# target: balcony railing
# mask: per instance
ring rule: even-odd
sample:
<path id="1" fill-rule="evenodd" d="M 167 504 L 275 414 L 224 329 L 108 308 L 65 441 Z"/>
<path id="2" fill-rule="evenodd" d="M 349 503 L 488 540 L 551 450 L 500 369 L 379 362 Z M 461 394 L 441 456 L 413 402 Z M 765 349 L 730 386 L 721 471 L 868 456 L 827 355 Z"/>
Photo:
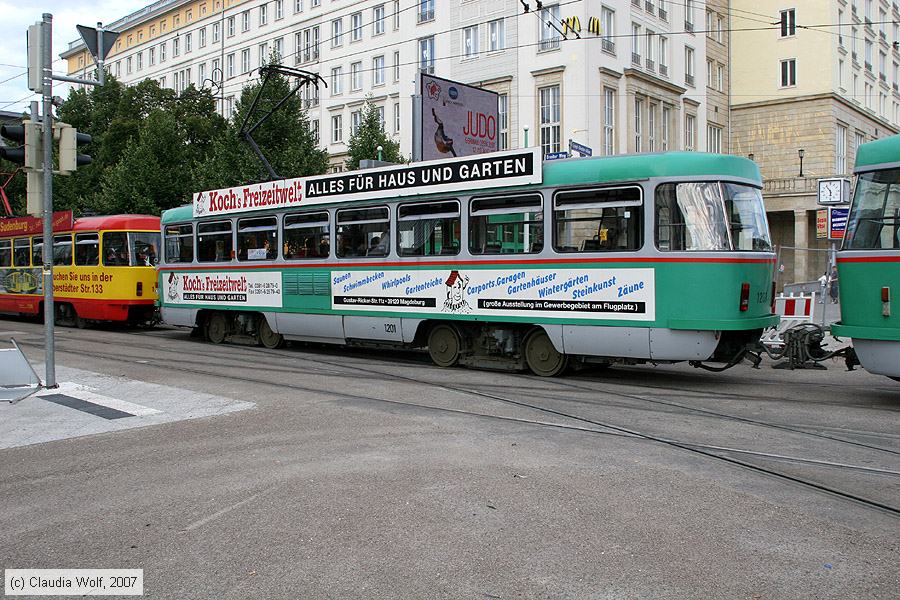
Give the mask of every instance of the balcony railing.
<path id="1" fill-rule="evenodd" d="M 602 50 L 615 55 L 615 42 L 610 39 L 604 38 L 601 41 L 601 46 Z"/>
<path id="2" fill-rule="evenodd" d="M 651 59 L 647 58 L 649 59 L 646 59 L 645 64 L 647 69 L 653 71 L 655 70 L 655 61 Z"/>
<path id="3" fill-rule="evenodd" d="M 632 63 L 635 65 L 640 66 L 641 64 L 641 58 L 640 54 L 632 52 Z"/>
<path id="4" fill-rule="evenodd" d="M 667 21 L 668 18 L 667 11 L 661 7 L 660 7 L 658 12 L 660 20 Z"/>
<path id="5" fill-rule="evenodd" d="M 763 192 L 766 194 L 784 194 L 807 193 L 812 193 L 817 190 L 818 180 L 816 177 L 805 177 L 801 178 L 798 177 L 794 178 L 789 178 L 765 179 L 763 186 Z"/>
<path id="6" fill-rule="evenodd" d="M 694 76 L 686 73 L 685 77 L 685 81 L 686 85 L 688 85 L 692 87 L 694 86 Z"/>
<path id="7" fill-rule="evenodd" d="M 663 76 L 668 76 L 668 70 L 667 65 L 661 64 L 659 66 L 659 74 Z"/>
<path id="8" fill-rule="evenodd" d="M 645 10 L 652 15 L 654 13 L 655 9 L 653 2 L 647 1 L 645 3 Z"/>

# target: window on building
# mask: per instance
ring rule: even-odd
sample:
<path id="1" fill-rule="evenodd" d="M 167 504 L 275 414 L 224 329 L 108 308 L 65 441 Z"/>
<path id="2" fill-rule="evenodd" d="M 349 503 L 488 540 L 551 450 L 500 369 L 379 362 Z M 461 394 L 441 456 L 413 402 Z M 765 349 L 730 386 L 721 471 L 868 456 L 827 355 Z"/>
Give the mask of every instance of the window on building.
<path id="1" fill-rule="evenodd" d="M 245 32 L 249 31 L 250 27 L 250 12 L 251 11 L 247 10 L 241 13 L 241 32 Z"/>
<path id="2" fill-rule="evenodd" d="M 693 87 L 695 80 L 695 69 L 694 60 L 695 54 L 693 48 L 685 46 L 685 81 L 686 85 Z"/>
<path id="3" fill-rule="evenodd" d="M 721 153 L 722 148 L 721 144 L 722 140 L 722 128 L 714 125 L 707 125 L 707 152 L 714 153 Z"/>
<path id="4" fill-rule="evenodd" d="M 615 145 L 615 114 L 616 92 L 614 89 L 608 87 L 604 89 L 604 114 L 604 155 L 610 156 L 616 154 Z"/>
<path id="5" fill-rule="evenodd" d="M 331 47 L 339 47 L 342 43 L 343 22 L 341 18 L 332 20 L 331 25 L 332 40 L 331 41 Z"/>
<path id="6" fill-rule="evenodd" d="M 211 223 L 199 223 L 197 239 L 197 262 L 230 262 L 234 256 L 232 221 L 223 221 Z"/>
<path id="7" fill-rule="evenodd" d="M 206 33 L 207 31 L 205 27 L 198 29 L 198 47 L 203 49 L 206 45 Z"/>
<path id="8" fill-rule="evenodd" d="M 615 10 L 604 6 L 601 9 L 601 47 L 603 51 L 613 54 L 616 52 L 615 43 Z"/>
<path id="9" fill-rule="evenodd" d="M 276 38 L 274 42 L 273 52 L 275 61 L 279 63 L 281 62 L 283 57 L 284 51 L 284 38 Z"/>
<path id="10" fill-rule="evenodd" d="M 363 34 L 363 21 L 361 12 L 357 12 L 350 15 L 351 41 L 358 41 L 362 40 Z"/>
<path id="11" fill-rule="evenodd" d="M 420 23 L 433 20 L 435 17 L 435 0 L 419 0 L 417 20 Z M 396 10 L 395 15 L 399 16 L 399 10 Z M 399 3 L 395 3 L 396 8 Z"/>
<path id="12" fill-rule="evenodd" d="M 268 43 L 263 43 L 258 45 L 258 66 L 260 67 L 265 66 L 268 62 Z"/>
<path id="13" fill-rule="evenodd" d="M 647 29 L 645 38 L 646 42 L 646 67 L 651 71 L 655 70 L 655 57 L 654 48 L 655 32 L 651 30 Z"/>
<path id="14" fill-rule="evenodd" d="M 382 4 L 373 8 L 373 35 L 380 35 L 385 33 L 385 6 Z"/>
<path id="15" fill-rule="evenodd" d="M 639 98 L 635 98 L 634 105 L 634 152 L 642 152 L 642 122 L 643 100 Z"/>
<path id="16" fill-rule="evenodd" d="M 668 39 L 663 36 L 659 36 L 658 44 L 659 48 L 659 74 L 663 76 L 668 76 Z"/>
<path id="17" fill-rule="evenodd" d="M 156 63 L 156 49 L 152 47 L 148 49 L 148 66 L 154 66 Z M 118 67 L 118 62 L 117 64 L 117 69 Z"/>
<path id="18" fill-rule="evenodd" d="M 205 62 L 198 64 L 198 87 L 202 87 L 206 78 L 206 68 L 207 66 Z"/>
<path id="19" fill-rule="evenodd" d="M 237 242 L 238 246 L 237 259 L 243 261 L 274 260 L 278 258 L 278 233 L 276 216 L 262 217 L 242 219 L 238 220 Z"/>
<path id="20" fill-rule="evenodd" d="M 781 60 L 781 86 L 785 87 L 796 86 L 796 60 L 794 59 Z"/>
<path id="21" fill-rule="evenodd" d="M 137 70 L 142 70 L 143 68 L 143 54 L 142 52 L 138 52 L 135 56 L 136 56 L 136 66 Z"/>
<path id="22" fill-rule="evenodd" d="M 669 151 L 670 126 L 672 110 L 670 107 L 664 105 L 662 109 L 660 144 L 662 152 Z"/>
<path id="23" fill-rule="evenodd" d="M 839 175 L 847 173 L 847 127 L 839 123 L 836 128 L 835 145 L 835 173 Z"/>
<path id="24" fill-rule="evenodd" d="M 126 74 L 131 74 L 133 70 L 133 58 L 129 56 L 129 57 L 126 58 Z"/>
<path id="25" fill-rule="evenodd" d="M 393 10 L 392 14 L 393 18 L 393 30 L 399 30 L 400 26 L 400 4 L 399 0 L 393 0 L 392 7 L 393 5 Z"/>
<path id="26" fill-rule="evenodd" d="M 400 75 L 400 52 L 395 50 L 393 57 L 393 81 L 395 82 L 399 81 Z"/>
<path id="27" fill-rule="evenodd" d="M 398 251 L 401 256 L 450 256 L 460 254 L 460 236 L 461 230 L 460 203 L 454 199 L 436 202 L 409 204 L 401 204 L 398 208 Z"/>
<path id="28" fill-rule="evenodd" d="M 641 41 L 642 37 L 641 33 L 642 29 L 640 25 L 632 22 L 632 64 L 639 66 L 641 65 Z"/>
<path id="29" fill-rule="evenodd" d="M 360 257 L 383 257 L 388 255 L 390 251 L 390 224 L 389 209 L 385 207 L 338 210 L 336 214 L 336 254 L 337 258 Z"/>
<path id="30" fill-rule="evenodd" d="M 546 86 L 539 89 L 540 109 L 540 141 L 543 155 L 560 151 L 561 145 L 561 124 L 560 91 L 559 85 Z"/>
<path id="31" fill-rule="evenodd" d="M 219 23 L 212 23 L 212 42 L 217 44 L 220 40 L 221 31 Z"/>
<path id="32" fill-rule="evenodd" d="M 796 30 L 795 21 L 795 9 L 791 8 L 780 11 L 780 31 L 781 37 L 786 37 L 795 35 Z"/>
<path id="33" fill-rule="evenodd" d="M 467 27 L 463 28 L 463 49 L 465 58 L 472 58 L 477 56 L 479 51 L 478 48 L 478 25 Z"/>
<path id="34" fill-rule="evenodd" d="M 357 110 L 350 113 L 351 121 L 350 133 L 351 137 L 358 135 L 359 129 L 361 123 L 362 117 L 362 110 Z"/>
<path id="35" fill-rule="evenodd" d="M 290 214 L 283 216 L 284 259 L 289 260 L 323 258 L 328 258 L 330 254 L 330 235 L 329 214 L 325 211 L 314 213 Z"/>
<path id="36" fill-rule="evenodd" d="M 399 133 L 401 125 L 401 121 L 400 102 L 396 102 L 394 105 L 394 133 Z"/>
<path id="37" fill-rule="evenodd" d="M 232 16 L 227 18 L 226 25 L 226 29 L 228 37 L 233 37 L 235 34 L 235 18 L 236 17 Z"/>
<path id="38" fill-rule="evenodd" d="M 873 42 L 867 38 L 865 41 L 865 68 L 870 71 L 874 70 L 873 69 Z"/>
<path id="39" fill-rule="evenodd" d="M 342 143 L 343 139 L 342 120 L 342 115 L 333 115 L 331 118 L 331 133 L 332 131 L 331 142 L 334 143 Z"/>
<path id="40" fill-rule="evenodd" d="M 509 149 L 509 116 L 508 112 L 509 108 L 508 100 L 509 100 L 508 94 L 498 94 L 498 134 L 499 150 Z"/>
<path id="41" fill-rule="evenodd" d="M 172 39 L 172 56 L 177 58 L 180 54 L 180 39 L 177 37 Z"/>
<path id="42" fill-rule="evenodd" d="M 422 73 L 434 74 L 434 36 L 419 39 L 419 68 Z"/>
<path id="43" fill-rule="evenodd" d="M 723 92 L 725 88 L 725 68 L 723 64 L 718 64 L 716 70 L 716 89 L 721 92 Z"/>
<path id="44" fill-rule="evenodd" d="M 241 73 L 244 74 L 249 73 L 250 69 L 250 48 L 242 50 L 241 55 Z"/>
<path id="45" fill-rule="evenodd" d="M 695 0 L 685 0 L 684 6 L 685 6 L 685 25 L 684 29 L 689 32 L 693 32 L 694 28 L 694 20 Z"/>
<path id="46" fill-rule="evenodd" d="M 641 235 L 642 193 L 640 187 L 619 187 L 568 192 L 558 192 L 554 198 L 553 225 L 553 244 L 555 251 L 563 253 L 596 252 L 638 250 L 642 245 Z"/>
<path id="47" fill-rule="evenodd" d="M 560 47 L 560 32 L 558 28 L 558 24 L 560 20 L 560 9 L 559 5 L 553 5 L 551 6 L 544 6 L 539 13 L 540 18 L 539 33 L 539 50 L 544 51 L 556 49 Z"/>
<path id="48" fill-rule="evenodd" d="M 362 88 L 362 62 L 355 62 L 350 65 L 351 71 L 350 70 L 351 78 L 351 91 L 360 91 Z M 351 130 L 351 134 L 354 134 L 352 128 Z"/>
<path id="49" fill-rule="evenodd" d="M 335 67 L 331 69 L 331 88 L 332 96 L 342 94 L 342 67 Z"/>
<path id="50" fill-rule="evenodd" d="M 497 19 L 489 22 L 489 51 L 497 51 L 505 49 L 505 19 Z"/>
<path id="51" fill-rule="evenodd" d="M 373 58 L 373 86 L 379 86 L 385 84 L 385 61 L 384 56 L 377 56 Z"/>
<path id="52" fill-rule="evenodd" d="M 647 140 L 648 142 L 647 147 L 649 152 L 656 152 L 656 137 L 657 115 L 657 105 L 652 103 L 648 103 L 647 112 Z"/>
<path id="53" fill-rule="evenodd" d="M 191 33 L 187 33 L 184 37 L 185 43 L 185 53 L 191 52 L 192 50 L 192 35 Z"/>
<path id="54" fill-rule="evenodd" d="M 695 150 L 696 144 L 696 116 L 691 114 L 686 114 L 685 117 L 684 142 L 684 147 L 685 151 L 691 151 Z"/>
<path id="55" fill-rule="evenodd" d="M 299 13 L 303 11 L 303 0 L 294 0 L 294 14 Z"/>
<path id="56" fill-rule="evenodd" d="M 314 145 L 318 146 L 321 142 L 320 133 L 320 123 L 319 119 L 310 119 L 310 127 L 313 135 Z"/>
<path id="57" fill-rule="evenodd" d="M 543 249 L 543 200 L 540 194 L 527 194 L 473 199 L 470 206 L 469 227 L 469 245 L 470 253 L 480 255 L 519 253 L 520 254 L 537 253 Z"/>
<path id="58" fill-rule="evenodd" d="M 278 20 L 282 19 L 284 15 L 284 5 L 283 0 L 275 0 L 274 7 L 275 5 L 275 19 Z"/>

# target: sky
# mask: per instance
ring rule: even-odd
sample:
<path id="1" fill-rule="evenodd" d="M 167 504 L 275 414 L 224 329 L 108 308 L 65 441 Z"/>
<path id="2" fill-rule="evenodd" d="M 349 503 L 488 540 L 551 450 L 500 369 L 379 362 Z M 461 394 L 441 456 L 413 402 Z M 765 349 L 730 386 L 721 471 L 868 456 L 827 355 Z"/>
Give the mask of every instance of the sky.
<path id="1" fill-rule="evenodd" d="M 48 12 L 53 15 L 53 70 L 55 74 L 66 75 L 66 64 L 58 55 L 68 48 L 70 42 L 80 38 L 75 25 L 96 26 L 97 22 L 111 23 L 151 3 L 151 0 L 43 0 L 38 7 L 27 2 L 13 2 L 9 0 L 0 0 L 0 51 L 0 110 L 18 112 L 27 109 L 31 101 L 42 99 L 27 88 L 26 67 L 27 62 L 26 41 L 27 27 L 42 19 L 42 14 Z M 67 98 L 69 85 L 63 82 L 53 81 L 53 95 Z"/>

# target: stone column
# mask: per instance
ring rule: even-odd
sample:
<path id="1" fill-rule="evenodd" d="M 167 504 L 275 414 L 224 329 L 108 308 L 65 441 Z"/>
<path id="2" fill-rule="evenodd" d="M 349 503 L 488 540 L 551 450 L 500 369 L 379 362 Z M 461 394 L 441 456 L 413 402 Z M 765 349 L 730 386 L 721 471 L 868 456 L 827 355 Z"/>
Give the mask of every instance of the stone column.
<path id="1" fill-rule="evenodd" d="M 794 257 L 794 278 L 796 282 L 811 281 L 808 271 L 809 240 L 808 233 L 808 212 L 805 210 L 794 210 L 794 244 L 795 248 Z"/>

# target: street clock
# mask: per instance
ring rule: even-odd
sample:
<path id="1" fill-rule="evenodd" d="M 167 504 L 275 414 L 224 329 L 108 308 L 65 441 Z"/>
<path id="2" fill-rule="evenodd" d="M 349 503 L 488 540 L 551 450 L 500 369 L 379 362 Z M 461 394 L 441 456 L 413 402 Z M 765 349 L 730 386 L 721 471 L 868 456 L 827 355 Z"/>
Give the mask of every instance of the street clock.
<path id="1" fill-rule="evenodd" d="M 830 178 L 828 179 L 822 179 L 818 180 L 818 191 L 817 200 L 819 205 L 825 205 L 848 204 L 850 200 L 850 181 L 846 178 Z"/>

